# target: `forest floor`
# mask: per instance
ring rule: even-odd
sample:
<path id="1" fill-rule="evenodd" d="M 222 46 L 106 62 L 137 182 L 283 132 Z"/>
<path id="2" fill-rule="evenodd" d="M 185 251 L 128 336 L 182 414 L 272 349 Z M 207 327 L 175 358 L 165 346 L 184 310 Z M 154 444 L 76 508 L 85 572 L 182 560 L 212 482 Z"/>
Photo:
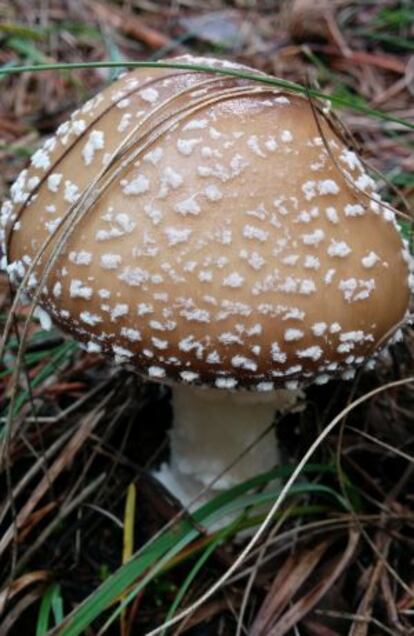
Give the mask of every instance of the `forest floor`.
<path id="1" fill-rule="evenodd" d="M 245 544 L 234 541 L 234 527 L 223 533 L 207 531 L 186 516 L 148 472 L 168 456 L 167 434 L 171 419 L 168 389 L 141 381 L 136 375 L 82 349 L 58 330 L 46 331 L 33 319 L 19 377 L 15 376 L 18 342 L 28 309 L 19 306 L 0 369 L 0 636 L 97 634 L 145 635 L 204 595 L 236 560 Z M 341 636 L 414 635 L 414 442 L 413 331 L 406 328 L 403 341 L 393 346 L 373 371 L 359 373 L 351 383 L 338 381 L 308 390 L 303 409 L 281 419 L 276 429 L 286 460 L 283 478 L 289 477 L 313 441 L 339 413 L 338 424 L 320 444 L 276 512 L 269 529 L 217 592 L 175 625 L 159 633 L 195 636 Z M 411 239 L 410 208 L 414 202 L 414 8 L 412 0 L 344 1 L 208 0 L 40 1 L 0 1 L 0 68 L 61 63 L 151 61 L 188 52 L 226 58 L 325 92 L 343 104 L 335 110 L 352 133 L 366 160 L 384 175 L 380 194 L 406 214 L 401 231 Z M 85 100 L 96 93 L 115 77 L 118 69 L 96 68 L 40 71 L 33 69 L 0 77 L 0 200 L 6 199 L 9 187 L 36 148 Z M 1 319 L 5 325 L 12 304 L 8 280 L 0 275 Z M 215 514 L 237 499 L 242 507 L 246 489 L 212 505 Z M 376 116 L 375 110 L 392 115 L 392 121 Z M 257 529 L 262 518 L 259 512 L 251 524 Z M 260 487 L 253 507 L 260 504 Z"/>

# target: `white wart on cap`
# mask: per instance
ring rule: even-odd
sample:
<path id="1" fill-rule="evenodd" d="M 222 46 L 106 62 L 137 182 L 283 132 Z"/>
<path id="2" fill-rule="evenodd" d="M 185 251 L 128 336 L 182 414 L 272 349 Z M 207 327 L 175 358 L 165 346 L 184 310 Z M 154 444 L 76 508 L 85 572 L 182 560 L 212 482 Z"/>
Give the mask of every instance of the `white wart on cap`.
<path id="1" fill-rule="evenodd" d="M 22 173 L 13 186 L 11 200 L 3 205 L 3 225 L 8 226 L 7 269 L 19 281 L 49 235 L 58 238 L 63 218 L 101 171 L 116 175 L 107 190 L 94 201 L 68 240 L 47 280 L 41 303 L 56 322 L 96 349 L 114 354 L 118 360 L 133 362 L 141 372 L 156 380 L 209 385 L 224 389 L 250 388 L 263 391 L 316 378 L 322 383 L 333 374 L 351 375 L 404 320 L 409 302 L 409 259 L 391 211 L 383 205 L 361 163 L 319 112 L 319 129 L 308 100 L 251 82 L 224 78 L 205 84 L 213 75 L 167 69 L 132 71 L 86 104 L 33 155 L 29 169 Z M 125 154 L 113 161 L 110 157 L 136 126 L 137 132 Z M 238 88 L 251 93 L 231 97 L 222 91 Z M 35 286 L 49 250 L 31 277 Z M 127 159 L 136 150 L 132 163 Z"/>

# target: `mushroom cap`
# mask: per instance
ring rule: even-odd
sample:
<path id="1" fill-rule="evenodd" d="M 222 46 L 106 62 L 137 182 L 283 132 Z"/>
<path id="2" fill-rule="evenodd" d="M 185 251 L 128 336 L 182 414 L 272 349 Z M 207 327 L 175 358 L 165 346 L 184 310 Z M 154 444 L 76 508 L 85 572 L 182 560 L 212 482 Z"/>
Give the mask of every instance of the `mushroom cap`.
<path id="1" fill-rule="evenodd" d="M 409 257 L 392 213 L 381 201 L 362 164 L 321 111 L 304 98 L 258 82 L 186 70 L 153 68 L 130 71 L 79 109 L 32 158 L 11 189 L 11 199 L 3 205 L 8 271 L 19 281 L 32 263 L 28 288 L 37 286 L 52 250 L 59 245 L 57 258 L 42 284 L 40 302 L 57 324 L 88 344 L 89 351 L 104 350 L 121 362 L 130 361 L 144 374 L 155 380 L 206 384 L 225 389 L 248 388 L 264 391 L 317 379 L 320 383 L 341 372 L 347 376 L 377 350 L 404 320 L 409 302 Z M 184 57 L 181 61 L 224 66 L 215 60 Z M 33 262 L 43 245 L 43 256 Z"/>

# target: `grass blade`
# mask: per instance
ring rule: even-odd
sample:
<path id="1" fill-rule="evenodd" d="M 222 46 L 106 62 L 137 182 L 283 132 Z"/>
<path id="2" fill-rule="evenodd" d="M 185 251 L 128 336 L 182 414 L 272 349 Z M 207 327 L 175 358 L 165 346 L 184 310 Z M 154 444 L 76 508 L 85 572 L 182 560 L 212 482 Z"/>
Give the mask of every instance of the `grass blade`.
<path id="1" fill-rule="evenodd" d="M 51 617 L 53 616 L 54 622 L 55 625 L 60 623 L 63 618 L 63 604 L 60 585 L 54 582 L 46 591 L 41 601 L 36 628 L 36 636 L 45 636 L 49 629 Z"/>
<path id="2" fill-rule="evenodd" d="M 396 123 L 410 129 L 414 130 L 414 124 L 403 118 L 356 103 L 348 98 L 336 95 L 330 95 L 318 90 L 309 88 L 297 83 L 254 73 L 236 70 L 220 69 L 206 65 L 197 65 L 174 62 L 150 62 L 108 61 L 106 62 L 72 63 L 45 64 L 14 66 L 3 66 L 0 70 L 0 76 L 26 72 L 38 72 L 58 70 L 68 71 L 77 69 L 100 68 L 112 69 L 121 67 L 128 68 L 152 68 L 157 67 L 214 73 L 222 75 L 255 81 L 286 90 L 320 99 L 327 100 L 336 106 L 346 107 L 382 121 Z"/>

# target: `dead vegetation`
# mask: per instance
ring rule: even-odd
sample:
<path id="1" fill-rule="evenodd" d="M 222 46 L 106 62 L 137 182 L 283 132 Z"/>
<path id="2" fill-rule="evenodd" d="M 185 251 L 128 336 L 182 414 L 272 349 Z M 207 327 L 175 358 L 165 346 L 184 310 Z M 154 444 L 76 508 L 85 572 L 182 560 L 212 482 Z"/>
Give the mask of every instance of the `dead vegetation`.
<path id="1" fill-rule="evenodd" d="M 0 634 L 46 634 L 84 600 L 91 617 L 80 632 L 70 625 L 49 633 L 103 634 L 104 624 L 135 587 L 131 601 L 105 630 L 105 634 L 147 634 L 206 593 L 231 568 L 244 546 L 202 531 L 198 519 L 176 518 L 179 509 L 147 472 L 168 453 L 165 433 L 171 420 L 167 389 L 142 383 L 137 376 L 83 351 L 57 331 L 43 332 L 35 321 L 31 324 L 23 371 L 15 381 L 13 371 L 27 308 L 19 308 L 0 371 L 1 408 L 0 418 Z M 290 463 L 283 476 L 288 479 L 314 440 L 338 414 L 343 413 L 310 460 L 275 513 L 273 521 L 218 592 L 165 632 L 169 634 L 279 636 L 364 636 L 413 634 L 414 592 L 413 334 L 407 329 L 404 342 L 394 346 L 373 372 L 361 373 L 353 383 L 335 383 L 308 391 L 306 410 L 283 418 L 276 429 Z M 333 94 L 345 103 L 340 113 L 370 162 L 385 175 L 383 194 L 408 214 L 414 198 L 414 81 L 413 8 L 410 2 L 314 2 L 240 1 L 178 2 L 143 0 L 81 2 L 18 0 L 0 3 L 0 65 L 159 59 L 187 51 L 224 56 Z M 25 73 L 0 77 L 0 196 L 4 198 L 11 183 L 41 140 L 59 125 L 79 103 L 103 87 L 116 71 L 99 68 Z M 96 593 L 124 563 L 125 575 L 100 611 Z M 385 122 L 352 108 L 359 105 L 381 109 L 409 122 L 411 128 L 396 122 Z M 2 276 L 0 289 L 1 317 L 4 324 L 11 304 L 8 281 Z M 401 230 L 409 237 L 411 224 L 404 222 Z M 216 503 L 215 514 L 228 502 Z M 164 559 L 158 571 L 144 579 Z M 179 536 L 183 546 L 174 553 Z M 10 417 L 12 393 L 16 397 Z M 167 523 L 170 534 L 161 534 Z"/>

